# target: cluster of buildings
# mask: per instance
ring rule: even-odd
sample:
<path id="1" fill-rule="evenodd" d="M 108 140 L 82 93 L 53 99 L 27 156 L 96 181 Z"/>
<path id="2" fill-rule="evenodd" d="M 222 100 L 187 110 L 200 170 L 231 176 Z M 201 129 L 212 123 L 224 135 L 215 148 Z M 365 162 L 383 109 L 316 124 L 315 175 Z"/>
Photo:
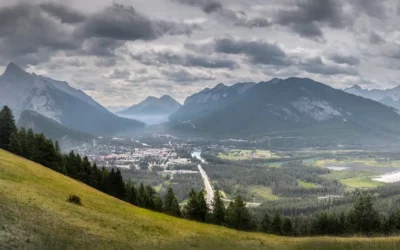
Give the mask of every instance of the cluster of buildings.
<path id="1" fill-rule="evenodd" d="M 89 160 L 96 163 L 100 166 L 109 167 L 115 167 L 123 169 L 139 169 L 147 166 L 150 170 L 154 165 L 165 169 L 172 165 L 181 165 L 191 163 L 190 159 L 186 158 L 180 158 L 171 144 L 163 146 L 159 148 L 153 148 L 146 144 L 139 147 L 129 146 L 102 145 L 98 144 L 91 147 L 83 147 L 77 150 L 79 154 L 88 156 Z"/>

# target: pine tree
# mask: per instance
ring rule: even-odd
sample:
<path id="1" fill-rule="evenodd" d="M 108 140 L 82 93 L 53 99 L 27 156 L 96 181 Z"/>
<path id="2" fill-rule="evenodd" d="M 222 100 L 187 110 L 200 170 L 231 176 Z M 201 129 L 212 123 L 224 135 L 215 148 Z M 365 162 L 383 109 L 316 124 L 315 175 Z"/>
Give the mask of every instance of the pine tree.
<path id="1" fill-rule="evenodd" d="M 197 193 L 198 207 L 198 220 L 205 223 L 207 215 L 209 210 L 204 194 L 201 190 L 200 192 Z"/>
<path id="2" fill-rule="evenodd" d="M 281 213 L 277 210 L 275 210 L 275 213 L 273 219 L 271 223 L 271 232 L 275 234 L 281 234 L 282 232 L 282 222 L 280 214 Z"/>
<path id="3" fill-rule="evenodd" d="M 379 213 L 373 208 L 373 204 L 372 197 L 368 195 L 360 195 L 353 207 L 353 208 L 349 215 L 351 223 L 355 232 L 360 233 L 369 234 L 375 231 L 377 231 L 380 227 Z"/>
<path id="4" fill-rule="evenodd" d="M 218 224 L 216 225 L 221 225 L 224 223 L 225 217 L 225 213 L 226 211 L 224 203 L 221 198 L 220 193 L 217 189 L 214 193 L 214 197 L 212 203 L 212 215 L 213 223 Z"/>
<path id="5" fill-rule="evenodd" d="M 346 216 L 344 212 L 343 211 L 340 215 L 339 222 L 339 229 L 338 233 L 340 234 L 344 234 L 346 231 Z"/>
<path id="6" fill-rule="evenodd" d="M 27 134 L 26 141 L 27 157 L 29 160 L 33 160 L 33 157 L 36 153 L 36 145 L 35 136 L 32 129 L 28 129 Z"/>
<path id="7" fill-rule="evenodd" d="M 22 156 L 22 147 L 19 135 L 15 132 L 13 133 L 12 134 L 10 140 L 9 148 L 10 152 L 11 152 L 18 155 Z"/>
<path id="8" fill-rule="evenodd" d="M 156 193 L 156 191 L 149 185 L 147 185 L 146 188 L 147 198 L 145 206 L 145 208 L 147 208 L 151 210 L 155 210 L 155 202 L 154 197 Z"/>
<path id="9" fill-rule="evenodd" d="M 265 214 L 261 223 L 261 228 L 263 232 L 269 233 L 271 229 L 271 221 L 270 217 L 268 213 L 265 213 Z"/>
<path id="10" fill-rule="evenodd" d="M 97 186 L 100 191 L 107 193 L 109 193 L 107 180 L 108 178 L 109 173 L 108 172 L 103 166 L 100 171 L 97 174 Z M 135 205 L 137 205 L 136 203 Z"/>
<path id="11" fill-rule="evenodd" d="M 290 219 L 291 218 L 285 217 L 282 224 L 282 233 L 287 236 L 289 236 L 293 234 L 293 228 L 292 223 Z"/>
<path id="12" fill-rule="evenodd" d="M 206 202 L 204 196 L 203 192 L 198 192 L 197 194 L 192 188 L 189 194 L 189 198 L 188 202 L 185 207 L 186 215 L 189 219 L 195 220 L 203 222 L 205 221 L 208 211 L 208 207 Z"/>
<path id="13" fill-rule="evenodd" d="M 167 190 L 167 192 L 164 198 L 164 212 L 167 214 L 174 216 L 180 216 L 180 210 L 178 201 L 171 187 L 170 186 Z"/>
<path id="14" fill-rule="evenodd" d="M 225 221 L 228 226 L 239 230 L 253 230 L 255 225 L 252 216 L 247 208 L 245 203 L 240 195 L 238 195 L 235 199 L 233 203 L 232 201 L 226 211 Z"/>
<path id="15" fill-rule="evenodd" d="M 127 187 L 127 201 L 132 204 L 134 205 L 138 205 L 138 192 L 134 185 L 130 182 L 128 182 Z"/>
<path id="16" fill-rule="evenodd" d="M 20 128 L 18 132 L 19 140 L 21 144 L 21 156 L 25 158 L 29 159 L 29 150 L 27 142 L 28 137 L 27 130 L 26 132 L 25 128 Z"/>
<path id="17" fill-rule="evenodd" d="M 11 110 L 8 106 L 4 106 L 2 110 L 0 112 L 0 148 L 7 150 L 10 150 L 10 146 L 11 136 L 13 133 L 17 133 L 17 128 L 15 122 L 15 120 Z"/>
<path id="18" fill-rule="evenodd" d="M 88 184 L 89 184 L 89 177 L 91 170 L 90 172 L 91 165 L 87 157 L 83 157 L 81 165 L 79 174 L 78 175 L 78 179 L 82 182 Z"/>
<path id="19" fill-rule="evenodd" d="M 138 206 L 142 207 L 146 207 L 147 202 L 148 198 L 149 200 L 148 195 L 143 183 L 141 183 L 139 187 L 138 194 Z"/>
<path id="20" fill-rule="evenodd" d="M 163 210 L 163 202 L 161 198 L 158 194 L 154 194 L 152 198 L 153 202 L 153 206 L 152 210 L 159 212 L 162 212 Z"/>

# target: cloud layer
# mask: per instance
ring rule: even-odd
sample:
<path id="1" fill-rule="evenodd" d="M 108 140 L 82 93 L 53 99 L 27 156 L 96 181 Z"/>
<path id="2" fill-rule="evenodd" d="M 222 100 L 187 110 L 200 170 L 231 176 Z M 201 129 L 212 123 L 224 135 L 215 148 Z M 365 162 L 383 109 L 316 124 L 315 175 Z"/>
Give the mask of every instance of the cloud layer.
<path id="1" fill-rule="evenodd" d="M 395 0 L 376 1 L 372 0 L 272 0 L 268 1 L 250 0 L 149 0 L 117 1 L 123 4 L 110 4 L 108 0 L 89 0 L 84 2 L 76 0 L 58 1 L 37 0 L 31 1 L 11 0 L 0 4 L 0 69 L 12 61 L 29 70 L 61 80 L 66 80 L 72 85 L 83 90 L 105 105 L 129 105 L 139 101 L 149 95 L 169 94 L 182 101 L 189 95 L 206 87 L 210 87 L 219 83 L 232 84 L 242 81 L 263 81 L 276 77 L 309 77 L 335 87 L 347 87 L 355 83 L 372 88 L 394 87 L 400 84 L 400 34 L 398 26 L 400 19 L 400 4 Z"/>

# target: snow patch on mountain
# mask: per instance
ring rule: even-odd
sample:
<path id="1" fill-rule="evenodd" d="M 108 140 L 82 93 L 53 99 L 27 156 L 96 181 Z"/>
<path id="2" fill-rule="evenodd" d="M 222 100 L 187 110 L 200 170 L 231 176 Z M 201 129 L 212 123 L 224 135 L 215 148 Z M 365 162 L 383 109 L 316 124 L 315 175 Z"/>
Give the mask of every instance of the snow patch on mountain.
<path id="1" fill-rule="evenodd" d="M 294 108 L 303 113 L 305 113 L 317 121 L 323 121 L 331 119 L 335 117 L 343 116 L 342 115 L 338 110 L 333 107 L 327 102 L 323 100 L 311 99 L 307 97 L 302 97 L 297 100 L 291 103 Z"/>

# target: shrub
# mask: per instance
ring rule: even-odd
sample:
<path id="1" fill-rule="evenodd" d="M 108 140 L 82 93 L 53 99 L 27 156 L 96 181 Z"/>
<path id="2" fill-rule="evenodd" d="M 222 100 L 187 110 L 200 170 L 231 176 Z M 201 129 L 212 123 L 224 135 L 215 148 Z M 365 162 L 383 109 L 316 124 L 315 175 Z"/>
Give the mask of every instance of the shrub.
<path id="1" fill-rule="evenodd" d="M 70 195 L 68 199 L 66 200 L 69 202 L 80 206 L 82 205 L 81 200 L 81 198 L 79 196 L 75 195 Z"/>

